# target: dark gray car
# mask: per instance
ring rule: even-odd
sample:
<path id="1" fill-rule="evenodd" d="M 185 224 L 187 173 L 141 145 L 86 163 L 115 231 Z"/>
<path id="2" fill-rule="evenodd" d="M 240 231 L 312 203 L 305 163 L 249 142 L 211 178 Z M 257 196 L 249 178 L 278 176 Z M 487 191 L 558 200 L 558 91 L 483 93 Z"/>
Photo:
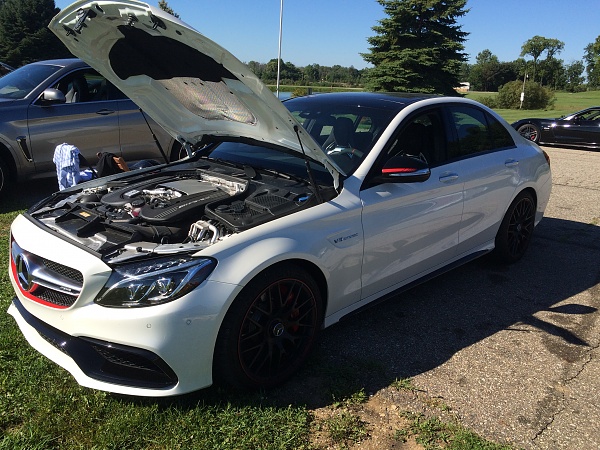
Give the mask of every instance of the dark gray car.
<path id="1" fill-rule="evenodd" d="M 146 159 L 153 159 L 164 163 L 164 158 L 153 139 L 153 132 L 161 145 L 167 160 L 179 159 L 180 146 L 170 135 L 148 117 L 149 126 L 137 106 L 101 75 L 77 58 L 36 62 L 22 67 L 0 78 L 0 195 L 6 190 L 8 183 L 46 176 L 57 176 L 52 159 L 56 146 L 62 143 L 74 144 L 92 165 L 97 161 L 96 152 L 112 152 L 130 162 Z"/>

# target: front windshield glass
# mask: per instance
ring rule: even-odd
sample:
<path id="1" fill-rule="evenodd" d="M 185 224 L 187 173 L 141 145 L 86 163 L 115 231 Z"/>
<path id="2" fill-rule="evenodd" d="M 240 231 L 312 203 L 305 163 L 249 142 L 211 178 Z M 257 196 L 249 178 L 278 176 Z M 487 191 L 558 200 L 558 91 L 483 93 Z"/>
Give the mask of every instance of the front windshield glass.
<path id="1" fill-rule="evenodd" d="M 60 69 L 60 66 L 51 65 L 31 64 L 22 67 L 0 78 L 0 99 L 23 99 L 46 79 Z"/>
<path id="2" fill-rule="evenodd" d="M 209 152 L 200 152 L 204 156 L 208 156 L 214 159 L 228 162 L 240 167 L 248 166 L 258 171 L 265 170 L 272 172 L 276 172 L 282 176 L 290 176 L 302 179 L 308 181 L 307 169 L 302 155 L 296 152 L 286 152 L 279 149 L 236 142 L 223 142 L 210 149 Z M 320 164 L 312 160 L 310 162 L 311 169 L 316 180 L 319 184 L 331 185 L 331 176 L 327 170 Z"/>
<path id="3" fill-rule="evenodd" d="M 355 170 L 370 151 L 380 135 L 398 111 L 399 107 L 375 107 L 366 105 L 358 100 L 352 101 L 328 101 L 329 97 L 326 93 L 315 97 L 299 98 L 285 101 L 284 104 L 328 155 L 346 174 L 350 174 Z"/>

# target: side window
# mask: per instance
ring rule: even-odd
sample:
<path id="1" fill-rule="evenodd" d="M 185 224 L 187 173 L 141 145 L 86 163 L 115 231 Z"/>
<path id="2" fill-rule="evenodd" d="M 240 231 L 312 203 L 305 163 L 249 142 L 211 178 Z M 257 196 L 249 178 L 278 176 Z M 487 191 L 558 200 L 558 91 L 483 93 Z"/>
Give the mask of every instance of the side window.
<path id="1" fill-rule="evenodd" d="M 589 120 L 587 121 L 595 120 L 599 120 L 600 118 L 600 110 L 595 109 L 593 110 L 589 110 L 581 113 L 575 116 L 575 120 Z"/>
<path id="2" fill-rule="evenodd" d="M 512 138 L 503 125 L 498 122 L 495 118 L 484 111 L 474 107 L 459 105 L 455 105 L 448 108 L 456 131 L 457 139 L 450 142 L 449 147 L 449 154 L 450 158 L 458 158 L 481 152 L 514 146 Z"/>
<path id="3" fill-rule="evenodd" d="M 126 98 L 118 89 L 93 69 L 83 69 L 69 74 L 62 78 L 54 87 L 60 90 L 65 94 L 66 103 L 75 103 L 110 100 Z"/>
<path id="4" fill-rule="evenodd" d="M 488 120 L 489 129 L 492 136 L 494 147 L 496 149 L 508 148 L 515 147 L 515 144 L 513 138 L 503 125 L 496 119 L 492 116 L 486 113 L 486 117 Z"/>
<path id="5" fill-rule="evenodd" d="M 446 139 L 442 121 L 438 110 L 432 109 L 419 114 L 402 123 L 397 134 L 387 152 L 386 160 L 394 156 L 399 155 L 415 157 L 425 162 L 430 166 L 438 165 L 446 160 Z"/>

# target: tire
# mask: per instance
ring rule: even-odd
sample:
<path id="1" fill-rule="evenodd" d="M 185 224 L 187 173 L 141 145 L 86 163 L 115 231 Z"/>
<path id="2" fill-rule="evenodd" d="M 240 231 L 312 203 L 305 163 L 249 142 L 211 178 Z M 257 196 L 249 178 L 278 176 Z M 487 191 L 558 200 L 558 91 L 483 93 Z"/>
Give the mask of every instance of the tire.
<path id="1" fill-rule="evenodd" d="M 233 302 L 223 321 L 215 346 L 214 369 L 215 382 L 222 383 L 238 388 L 270 388 L 278 385 L 290 378 L 306 359 L 314 345 L 323 320 L 322 300 L 318 286 L 311 276 L 302 268 L 292 264 L 285 264 L 268 269 L 260 274 L 247 285 Z"/>
<path id="2" fill-rule="evenodd" d="M 0 156 L 0 199 L 6 194 L 10 187 L 11 178 L 8 170 L 8 166 L 4 160 Z"/>
<path id="3" fill-rule="evenodd" d="M 534 228 L 536 207 L 534 199 L 531 193 L 523 190 L 515 199 L 507 210 L 495 239 L 495 247 L 494 254 L 499 261 L 506 263 L 514 263 L 521 259 L 525 253 L 530 243 Z"/>
<path id="4" fill-rule="evenodd" d="M 540 135 L 540 130 L 538 126 L 530 123 L 519 126 L 517 130 L 521 135 L 527 139 L 536 143 L 539 143 Z"/>

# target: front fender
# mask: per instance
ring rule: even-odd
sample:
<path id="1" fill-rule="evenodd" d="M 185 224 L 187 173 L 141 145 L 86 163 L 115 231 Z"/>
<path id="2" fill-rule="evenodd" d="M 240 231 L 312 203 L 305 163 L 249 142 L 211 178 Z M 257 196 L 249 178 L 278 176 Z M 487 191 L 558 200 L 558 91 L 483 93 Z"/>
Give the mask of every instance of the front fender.
<path id="1" fill-rule="evenodd" d="M 302 261 L 313 265 L 321 274 L 326 283 L 327 308 L 326 315 L 359 300 L 361 293 L 361 269 L 363 250 L 363 235 L 360 217 L 361 207 L 342 208 L 339 203 L 329 202 L 273 221 L 232 236 L 199 252 L 197 256 L 211 256 L 219 262 L 210 277 L 211 281 L 239 285 L 240 289 L 261 272 L 274 265 L 288 261 Z"/>

